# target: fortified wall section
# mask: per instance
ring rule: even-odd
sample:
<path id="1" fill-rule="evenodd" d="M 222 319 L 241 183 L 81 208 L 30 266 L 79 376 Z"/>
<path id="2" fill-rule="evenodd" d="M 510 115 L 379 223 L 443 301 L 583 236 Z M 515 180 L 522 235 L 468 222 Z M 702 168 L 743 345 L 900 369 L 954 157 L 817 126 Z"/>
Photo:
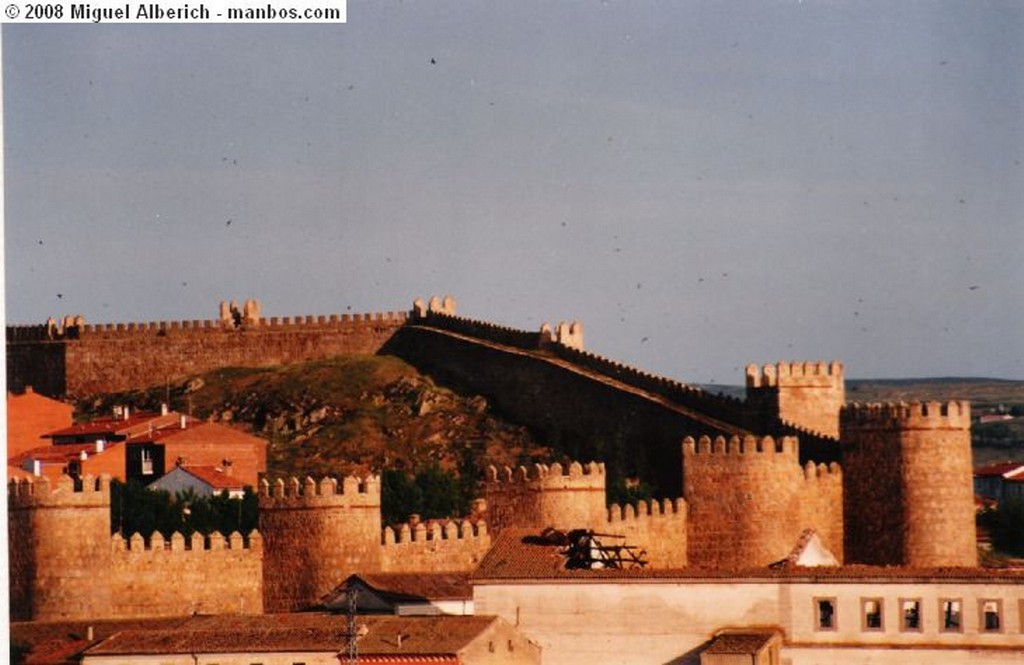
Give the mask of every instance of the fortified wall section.
<path id="1" fill-rule="evenodd" d="M 823 362 L 779 363 L 761 368 L 752 364 L 746 367 L 747 400 L 751 414 L 760 419 L 760 426 L 753 429 L 766 432 L 766 426 L 779 419 L 818 434 L 834 438 L 839 437 L 839 412 L 845 402 L 845 390 L 843 364 L 834 360 L 830 365 Z"/>
<path id="2" fill-rule="evenodd" d="M 970 408 L 968 402 L 952 401 L 947 403 L 927 402 L 846 405 L 841 414 L 842 439 L 844 451 L 845 483 L 844 499 L 847 515 L 846 540 L 850 559 L 859 563 L 928 567 L 977 565 L 970 439 Z"/>
<path id="3" fill-rule="evenodd" d="M 17 391 L 31 384 L 37 392 L 56 397 L 120 391 L 179 381 L 196 374 L 227 366 L 255 367 L 306 361 L 341 355 L 375 354 L 408 319 L 408 312 L 260 318 L 230 325 L 221 320 L 196 320 L 163 322 L 72 325 L 58 329 L 48 325 L 7 327 L 8 388 Z"/>
<path id="4" fill-rule="evenodd" d="M 206 536 L 196 533 L 187 539 L 179 532 L 166 539 L 158 532 L 153 534 L 147 543 L 138 533 L 127 540 L 117 535 L 112 537 L 111 596 L 111 617 L 137 617 L 182 616 L 196 613 L 209 614 L 260 614 L 263 610 L 262 577 L 262 549 L 260 535 L 254 531 L 246 537 L 236 532 L 227 537 L 217 532 Z"/>
<path id="5" fill-rule="evenodd" d="M 484 496 L 487 506 L 488 521 L 495 533 L 508 526 L 530 526 L 549 527 L 565 531 L 582 528 L 599 529 L 607 521 L 605 465 L 592 462 L 584 466 L 574 461 L 564 472 L 561 464 L 556 463 L 549 466 L 537 464 L 530 469 L 519 467 L 514 471 L 506 466 L 500 473 L 494 466 L 489 467 L 484 485 Z"/>
<path id="6" fill-rule="evenodd" d="M 395 334 L 381 352 L 399 356 L 445 385 L 486 396 L 496 410 L 517 422 L 528 424 L 544 441 L 571 459 L 600 459 L 607 465 L 609 483 L 615 483 L 629 476 L 638 475 L 653 485 L 660 496 L 680 496 L 682 485 L 682 456 L 679 443 L 689 433 L 726 434 L 746 434 L 742 428 L 715 420 L 699 412 L 671 408 L 659 399 L 624 390 L 613 382 L 532 351 L 490 344 L 429 326 L 407 325 Z"/>
<path id="7" fill-rule="evenodd" d="M 689 507 L 688 538 L 690 564 L 695 565 L 737 569 L 767 565 L 785 558 L 797 543 L 805 528 L 816 529 L 826 547 L 842 561 L 842 474 L 838 465 L 800 466 L 797 438 L 718 437 L 713 440 L 705 436 L 696 441 L 688 436 L 683 443 L 684 471 L 684 496 Z"/>
<path id="8" fill-rule="evenodd" d="M 8 488 L 11 619 L 41 621 L 179 615 L 195 612 L 261 612 L 262 604 L 260 571 L 262 560 L 259 534 L 251 533 L 247 541 L 236 533 L 226 540 L 219 534 L 196 536 L 187 544 L 182 534 L 174 534 L 167 542 L 157 533 L 148 544 L 137 534 L 128 541 L 110 534 L 110 478 L 85 476 L 78 484 L 66 475 L 54 484 L 47 479 L 11 481 Z"/>
<path id="9" fill-rule="evenodd" d="M 799 436 L 801 440 L 801 461 L 830 462 L 839 461 L 838 430 L 838 413 L 844 398 L 842 365 L 837 362 L 827 365 L 821 362 L 785 363 L 765 367 L 764 379 L 757 370 L 757 389 L 749 389 L 747 401 L 713 393 L 666 377 L 649 373 L 623 363 L 582 350 L 582 325 L 577 322 L 559 324 L 555 331 L 545 324 L 539 334 L 433 311 L 417 316 L 415 309 L 412 323 L 530 352 L 539 351 L 553 355 L 578 367 L 607 376 L 627 385 L 663 398 L 685 409 L 727 424 L 731 432 L 755 432 L 777 436 Z M 748 386 L 752 379 L 750 366 L 747 371 Z M 780 416 L 780 404 L 786 407 L 785 415 Z M 715 434 L 709 428 L 694 431 Z M 823 415 L 816 412 L 820 407 L 826 409 Z"/>
<path id="10" fill-rule="evenodd" d="M 510 526 L 551 527 L 565 532 L 577 529 L 589 529 L 603 535 L 623 536 L 626 543 L 644 550 L 650 566 L 660 568 L 684 567 L 687 563 L 687 519 L 686 504 L 682 499 L 658 501 L 641 501 L 636 505 L 606 507 L 605 465 L 591 462 L 585 466 L 575 461 L 565 468 L 560 464 L 498 469 L 489 466 L 484 486 L 484 492 L 489 519 L 495 532 Z"/>
<path id="11" fill-rule="evenodd" d="M 491 546 L 492 541 L 486 523 L 482 521 L 472 522 L 468 520 L 449 520 L 443 524 L 438 522 L 411 524 L 403 524 L 397 531 L 390 527 L 384 528 L 381 561 L 381 572 L 420 572 L 427 571 L 468 572 L 475 569 Z"/>
<path id="12" fill-rule="evenodd" d="M 308 477 L 303 483 L 293 477 L 287 482 L 279 479 L 273 483 L 263 480 L 259 488 L 260 530 L 264 546 L 264 568 L 263 575 L 264 607 L 267 612 L 297 611 L 313 606 L 350 573 L 382 569 L 380 478 L 374 475 L 364 479 L 348 476 L 339 484 L 334 478 L 324 478 L 319 483 Z"/>

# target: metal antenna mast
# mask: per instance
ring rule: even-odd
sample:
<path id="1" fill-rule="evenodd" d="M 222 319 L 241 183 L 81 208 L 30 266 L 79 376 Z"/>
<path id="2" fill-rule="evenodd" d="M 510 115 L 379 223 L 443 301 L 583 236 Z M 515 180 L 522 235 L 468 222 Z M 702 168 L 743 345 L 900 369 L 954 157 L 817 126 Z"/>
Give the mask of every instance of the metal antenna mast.
<path id="1" fill-rule="evenodd" d="M 350 585 L 346 591 L 347 611 L 347 630 L 348 648 L 347 661 L 349 665 L 357 665 L 358 655 L 358 644 L 357 646 L 358 633 L 356 621 L 357 617 L 357 602 L 358 590 L 354 585 Z"/>

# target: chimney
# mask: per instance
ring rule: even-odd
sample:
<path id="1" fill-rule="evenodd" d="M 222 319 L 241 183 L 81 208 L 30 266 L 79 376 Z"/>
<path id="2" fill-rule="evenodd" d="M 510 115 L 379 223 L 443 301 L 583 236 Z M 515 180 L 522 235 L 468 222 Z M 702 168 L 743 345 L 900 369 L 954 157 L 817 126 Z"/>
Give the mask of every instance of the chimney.
<path id="1" fill-rule="evenodd" d="M 88 453 L 84 450 L 82 450 L 79 455 L 80 461 L 84 461 L 88 459 Z"/>
<path id="2" fill-rule="evenodd" d="M 92 642 L 94 639 L 94 627 L 91 625 L 87 627 L 86 636 L 86 640 Z"/>
<path id="3" fill-rule="evenodd" d="M 123 412 L 124 420 L 128 420 L 129 418 L 131 409 L 129 405 L 125 405 L 123 409 Z"/>
<path id="4" fill-rule="evenodd" d="M 397 642 L 397 649 L 401 649 L 402 646 L 403 636 L 401 632 L 400 631 L 397 635 L 396 644 Z"/>
<path id="5" fill-rule="evenodd" d="M 161 403 L 161 410 L 160 412 L 162 416 L 167 416 L 169 412 L 169 408 L 167 403 Z"/>
<path id="6" fill-rule="evenodd" d="M 42 465 L 41 461 L 37 459 L 33 459 L 31 462 L 31 471 L 34 476 L 41 476 L 41 469 Z"/>
<path id="7" fill-rule="evenodd" d="M 121 420 L 123 416 L 124 407 L 121 405 L 113 405 L 113 420 Z"/>
<path id="8" fill-rule="evenodd" d="M 183 429 L 182 430 L 186 429 L 186 416 L 185 414 L 181 414 L 179 419 L 180 429 Z"/>
<path id="9" fill-rule="evenodd" d="M 105 439 L 97 439 L 95 442 L 95 453 L 103 453 L 105 446 Z"/>

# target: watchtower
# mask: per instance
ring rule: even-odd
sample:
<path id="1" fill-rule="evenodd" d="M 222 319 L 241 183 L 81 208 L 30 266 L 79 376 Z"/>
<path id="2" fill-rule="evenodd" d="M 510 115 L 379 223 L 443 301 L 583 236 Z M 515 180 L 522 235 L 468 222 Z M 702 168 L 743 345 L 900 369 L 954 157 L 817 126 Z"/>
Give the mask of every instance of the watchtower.
<path id="1" fill-rule="evenodd" d="M 607 524 L 605 468 L 603 464 L 592 462 L 585 465 L 573 461 L 566 469 L 559 462 L 551 465 L 536 464 L 529 469 L 520 466 L 514 471 L 506 466 L 500 473 L 495 467 L 489 467 L 484 487 L 489 529 L 495 533 L 508 526 L 522 526 L 551 527 L 563 530 L 586 528 L 601 529 Z"/>
<path id="2" fill-rule="evenodd" d="M 845 401 L 844 372 L 842 363 L 834 361 L 828 364 L 821 362 L 782 362 L 760 368 L 753 364 L 746 366 L 746 388 L 747 400 L 762 419 L 762 426 L 769 425 L 771 420 L 780 419 L 808 431 L 832 437 L 839 437 L 839 412 Z"/>
<path id="3" fill-rule="evenodd" d="M 928 402 L 847 405 L 841 412 L 841 441 L 844 471 L 844 507 L 846 519 L 846 544 L 848 559 L 854 562 L 881 565 L 903 565 L 919 567 L 976 566 L 977 561 L 970 439 L 970 408 L 968 402 L 952 401 L 947 403 Z"/>
<path id="4" fill-rule="evenodd" d="M 794 437 L 718 437 L 713 440 L 705 436 L 698 440 L 688 437 L 683 441 L 684 497 L 689 508 L 688 529 L 689 562 L 694 565 L 734 568 L 768 565 L 785 557 L 794 547 L 804 530 L 810 528 L 818 532 L 825 544 L 838 558 L 842 558 L 841 472 L 838 465 L 799 465 L 799 441 Z"/>
<path id="5" fill-rule="evenodd" d="M 372 571 L 381 569 L 380 476 L 361 478 L 347 476 L 340 483 L 334 478 L 324 478 L 318 483 L 309 477 L 300 483 L 295 477 L 286 482 L 280 479 L 273 483 L 263 480 L 259 491 L 260 529 L 264 545 L 263 575 L 264 579 L 264 609 L 268 612 L 306 609 L 318 603 L 322 597 L 352 573 L 359 571 Z"/>
<path id="6" fill-rule="evenodd" d="M 73 618 L 110 616 L 111 594 L 109 583 L 112 565 L 110 515 L 110 477 L 85 476 L 78 480 L 63 476 L 54 483 L 44 477 L 34 480 L 12 480 L 8 487 L 11 618 L 17 620 L 56 620 Z"/>

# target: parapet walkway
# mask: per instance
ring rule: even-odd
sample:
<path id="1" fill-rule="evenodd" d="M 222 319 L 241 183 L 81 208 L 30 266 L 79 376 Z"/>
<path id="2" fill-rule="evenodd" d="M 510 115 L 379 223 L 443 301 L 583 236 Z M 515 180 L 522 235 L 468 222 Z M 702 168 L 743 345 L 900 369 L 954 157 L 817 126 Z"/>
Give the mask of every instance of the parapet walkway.
<path id="1" fill-rule="evenodd" d="M 591 369 L 581 367 L 571 362 L 539 350 L 526 350 L 427 325 L 407 324 L 407 327 L 413 328 L 472 343 L 508 354 L 535 359 L 610 387 L 618 391 L 629 394 L 656 404 L 665 409 L 729 435 L 746 436 L 753 432 L 727 422 L 707 416 L 699 411 L 681 405 L 659 394 L 636 387 Z"/>

